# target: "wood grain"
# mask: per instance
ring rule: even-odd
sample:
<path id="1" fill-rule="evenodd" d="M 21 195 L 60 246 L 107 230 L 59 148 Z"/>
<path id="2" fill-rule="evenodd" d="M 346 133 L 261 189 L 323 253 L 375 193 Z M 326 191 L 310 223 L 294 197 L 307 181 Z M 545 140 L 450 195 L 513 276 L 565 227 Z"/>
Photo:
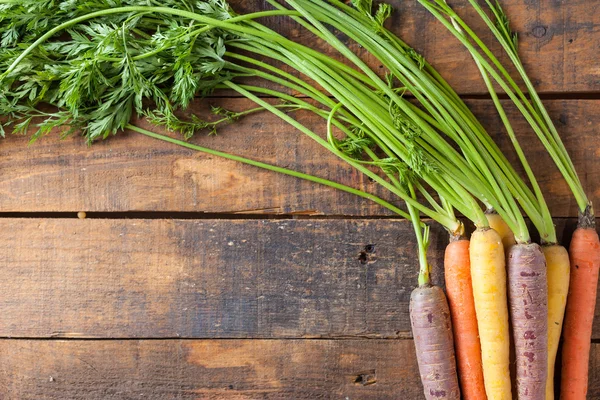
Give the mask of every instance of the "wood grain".
<path id="1" fill-rule="evenodd" d="M 416 245 L 410 224 L 402 220 L 172 220 L 31 219 L 0 219 L 0 231 L 9 232 L 0 243 L 0 337 L 193 338 L 405 338 L 411 336 L 408 312 L 409 295 L 417 281 Z M 443 286 L 442 262 L 447 236 L 437 224 L 433 226 L 430 256 L 434 281 Z M 557 221 L 559 234 L 567 239 L 576 225 L 575 219 Z M 600 335 L 599 316 L 596 320 L 594 338 Z"/>
<path id="2" fill-rule="evenodd" d="M 185 149 L 129 132 L 88 147 L 81 138 L 70 138 L 60 142 L 54 134 L 29 146 L 25 137 L 10 137 L 0 142 L 0 212 L 57 211 L 178 211 L 220 213 L 284 213 L 367 216 L 389 214 L 386 210 L 369 201 L 319 185 Z M 390 195 L 312 141 L 269 113 L 251 116 L 221 129 L 218 136 L 194 138 L 195 143 L 303 171 L 375 193 L 394 201 Z M 596 130 L 600 123 L 600 100 L 556 100 L 546 102 L 592 200 L 600 202 L 600 142 Z M 577 207 L 568 187 L 534 135 L 513 109 L 508 109 L 543 189 L 554 217 L 577 216 Z M 470 105 L 512 160 L 516 160 L 491 103 L 485 100 L 470 100 Z M 298 112 L 294 115 L 300 122 L 324 135 L 323 121 L 306 112 Z M 251 102 L 241 99 L 215 99 L 210 103 L 236 110 L 251 108 Z M 191 110 L 202 115 L 206 113 L 207 102 L 196 102 Z M 141 120 L 140 125 L 150 127 Z"/>
<path id="3" fill-rule="evenodd" d="M 219 340 L 188 341 L 180 340 L 136 341 L 50 341 L 2 340 L 0 344 L 0 397 L 5 400 L 146 399 L 245 399 L 312 399 L 420 399 L 421 392 L 412 341 L 368 340 Z"/>
<path id="4" fill-rule="evenodd" d="M 0 219 L 0 230 L 12 233 L 0 241 L 0 331 L 1 337 L 100 337 L 109 338 L 148 337 L 346 337 L 355 336 L 388 337 L 409 336 L 408 303 L 410 292 L 417 281 L 417 267 L 413 256 L 416 249 L 410 226 L 404 221 L 304 221 L 150 220 Z M 433 254 L 432 263 L 439 261 L 439 254 Z M 434 240 L 434 249 L 445 234 Z"/>
<path id="5" fill-rule="evenodd" d="M 553 1 L 533 0 L 502 0 L 501 4 L 510 20 L 512 29 L 518 34 L 520 55 L 530 77 L 540 92 L 598 92 L 600 88 L 600 70 L 597 66 L 596 56 L 600 45 L 600 3 L 587 0 Z M 416 1 L 387 0 L 396 9 L 387 24 L 388 28 L 424 55 L 460 94 L 471 94 L 488 93 L 469 54 L 455 38 Z M 480 38 L 486 42 L 499 57 L 504 53 L 466 0 L 455 0 L 448 3 L 471 25 Z M 317 42 L 314 37 L 289 20 L 279 18 L 262 21 L 275 28 L 285 36 L 330 54 L 335 55 L 328 47 Z M 234 0 L 229 3 L 240 12 L 249 12 L 272 8 L 263 0 Z M 360 55 L 365 56 L 365 51 L 351 42 L 347 41 L 351 49 Z M 366 57 L 373 70 L 381 69 L 376 60 Z M 506 57 L 501 59 L 505 65 L 510 65 Z"/>
<path id="6" fill-rule="evenodd" d="M 189 399 L 215 400 L 220 399 L 258 400 L 291 399 L 323 399 L 398 400 L 423 398 L 412 340 L 194 340 L 60 341 L 0 340 L 0 397 L 5 400 L 63 400 L 146 399 L 150 400 Z M 590 365 L 590 383 L 588 399 L 600 398 L 600 345 L 593 343 Z"/>
<path id="7" fill-rule="evenodd" d="M 422 397 L 413 344 L 409 339 L 408 299 L 417 277 L 414 236 L 408 222 L 389 219 L 184 220 L 0 218 L 0 278 L 0 400 L 131 399 L 417 399 Z M 27 148 L 25 138 L 12 137 L 0 143 L 0 212 L 130 212 L 135 211 L 370 216 L 390 216 L 385 210 L 367 201 L 309 183 L 185 150 L 128 133 L 88 148 L 79 137 L 59 142 L 54 134 Z M 600 93 L 600 70 L 596 59 L 600 40 L 600 3 L 583 0 L 562 1 L 508 0 L 501 1 L 520 39 L 520 54 L 537 89 L 556 98 Z M 292 168 L 296 168 L 385 196 L 384 192 L 268 113 L 222 128 L 217 138 L 197 137 L 193 142 Z M 425 55 L 460 94 L 477 95 L 487 92 L 467 52 L 415 1 L 390 0 L 396 11 L 387 26 Z M 546 102 L 592 200 L 600 202 L 599 100 L 554 100 Z M 538 143 L 512 109 L 511 114 L 555 217 L 558 233 L 567 244 L 575 226 L 576 207 L 568 188 Z M 505 150 L 510 148 L 489 100 L 468 101 Z M 294 23 L 265 20 L 290 38 L 337 56 Z M 446 235 L 434 224 L 430 257 L 435 268 L 434 279 L 439 280 Z M 592 343 L 589 399 L 600 398 L 600 344 Z M 230 0 L 236 10 L 246 12 L 270 8 L 263 0 Z M 481 32 L 482 25 L 461 0 L 451 4 Z M 214 99 L 210 102 L 231 109 L 245 109 L 250 103 L 240 99 Z M 296 118 L 323 134 L 322 122 L 300 111 Z M 600 339 L 600 311 L 597 307 L 593 339 Z M 191 112 L 204 113 L 208 105 L 195 102 Z M 366 57 L 372 69 L 383 72 L 376 60 Z M 364 57 L 364 50 L 349 42 L 351 49 Z M 498 50 L 487 33 L 481 37 Z"/>

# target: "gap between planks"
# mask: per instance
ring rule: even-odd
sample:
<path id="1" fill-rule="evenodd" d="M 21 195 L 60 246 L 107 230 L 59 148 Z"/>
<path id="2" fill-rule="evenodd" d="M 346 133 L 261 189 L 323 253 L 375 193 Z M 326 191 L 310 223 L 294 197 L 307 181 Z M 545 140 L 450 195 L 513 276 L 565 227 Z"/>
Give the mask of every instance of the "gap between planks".
<path id="1" fill-rule="evenodd" d="M 401 216 L 372 215 L 355 215 L 323 214 L 309 210 L 290 213 L 263 213 L 259 210 L 242 212 L 221 213 L 157 211 L 93 212 L 80 211 L 86 212 L 86 219 L 112 219 L 116 220 L 127 219 L 153 220 L 157 219 L 174 220 L 259 220 L 292 220 L 296 219 L 307 220 L 385 220 L 405 221 Z M 77 211 L 68 211 L 66 212 L 0 212 L 0 219 L 79 219 Z M 553 221 L 563 221 L 576 220 L 576 217 L 553 217 Z M 469 221 L 460 217 L 464 224 L 469 225 Z M 431 219 L 423 218 L 425 222 L 432 223 Z M 531 223 L 527 217 L 526 222 Z"/>
<path id="2" fill-rule="evenodd" d="M 586 91 L 582 91 L 580 92 L 550 92 L 538 93 L 538 95 L 542 101 L 557 100 L 600 100 L 600 92 Z M 459 94 L 459 97 L 464 100 L 492 100 L 491 96 L 487 93 L 467 93 L 465 94 Z M 245 98 L 245 97 L 236 93 L 228 93 L 220 94 L 216 93 L 204 98 L 197 98 L 209 101 L 212 99 L 234 99 Z M 500 92 L 496 94 L 500 100 L 509 100 L 510 98 L 506 93 Z M 259 98 L 274 99 L 277 97 L 259 94 Z M 414 99 L 413 95 L 409 93 L 404 96 L 405 98 Z M 296 95 L 297 98 L 305 99 L 309 96 L 301 95 Z M 529 96 L 529 92 L 524 91 L 525 96 Z M 328 98 L 334 98 L 330 94 Z"/>
<path id="3" fill-rule="evenodd" d="M 381 341 L 394 341 L 398 340 L 405 341 L 413 341 L 413 337 L 403 334 L 396 337 L 388 337 L 361 335 L 335 336 L 327 337 L 280 337 L 276 338 L 260 337 L 181 337 L 174 336 L 160 337 L 85 337 L 63 336 L 32 337 L 22 336 L 0 336 L 0 341 L 6 340 L 21 341 L 84 341 L 88 342 L 95 341 L 163 341 L 167 340 L 188 341 L 200 341 L 204 340 L 219 341 L 229 341 L 252 340 L 269 341 L 273 342 L 280 341 L 339 341 L 358 340 Z M 593 339 L 591 343 L 600 343 L 600 339 Z"/>
<path id="4" fill-rule="evenodd" d="M 404 218 L 397 216 L 373 215 L 352 215 L 324 214 L 311 210 L 307 210 L 287 213 L 264 212 L 261 210 L 250 210 L 241 212 L 221 213 L 189 212 L 157 211 L 107 212 L 86 212 L 86 219 L 113 219 L 117 220 L 124 219 L 174 219 L 197 220 L 209 220 L 213 219 L 226 220 L 249 220 L 272 219 L 290 220 L 295 219 L 326 220 L 335 220 L 346 219 L 353 220 L 370 219 L 393 220 L 404 220 Z M 68 212 L 0 212 L 0 218 L 58 219 L 78 219 L 77 211 L 70 211 Z"/>

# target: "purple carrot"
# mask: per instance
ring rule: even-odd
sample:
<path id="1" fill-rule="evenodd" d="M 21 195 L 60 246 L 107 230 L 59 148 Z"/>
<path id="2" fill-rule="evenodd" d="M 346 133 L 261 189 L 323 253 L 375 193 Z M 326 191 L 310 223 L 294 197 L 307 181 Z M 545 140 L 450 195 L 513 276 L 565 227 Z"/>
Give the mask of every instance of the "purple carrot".
<path id="1" fill-rule="evenodd" d="M 427 284 L 414 289 L 411 295 L 410 308 L 410 316 L 420 374 L 426 399 L 431 400 L 447 399 L 460 400 L 460 394 L 457 373 L 450 313 L 446 296 L 441 288 Z"/>
<path id="2" fill-rule="evenodd" d="M 548 309 L 547 275 L 545 258 L 538 244 L 517 244 L 512 247 L 509 253 L 508 266 L 508 276 L 509 308 L 511 319 L 516 360 L 517 398 L 521 400 L 545 400 L 547 371 Z"/>

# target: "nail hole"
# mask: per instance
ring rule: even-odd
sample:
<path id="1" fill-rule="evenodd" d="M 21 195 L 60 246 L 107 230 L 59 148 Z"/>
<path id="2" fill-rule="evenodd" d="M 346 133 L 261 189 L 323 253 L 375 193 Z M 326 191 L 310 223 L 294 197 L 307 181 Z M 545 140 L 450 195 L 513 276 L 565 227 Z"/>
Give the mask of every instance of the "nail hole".
<path id="1" fill-rule="evenodd" d="M 559 122 L 564 125 L 567 125 L 567 118 L 565 114 L 560 114 L 559 118 Z"/>
<path id="2" fill-rule="evenodd" d="M 365 371 L 359 373 L 356 377 L 354 381 L 355 384 L 365 386 L 371 385 L 376 383 L 377 381 L 375 368 L 371 370 Z"/>
<path id="3" fill-rule="evenodd" d="M 366 252 L 367 251 L 361 251 L 358 258 L 359 262 L 364 265 L 365 264 L 366 264 L 368 260 L 368 256 Z"/>

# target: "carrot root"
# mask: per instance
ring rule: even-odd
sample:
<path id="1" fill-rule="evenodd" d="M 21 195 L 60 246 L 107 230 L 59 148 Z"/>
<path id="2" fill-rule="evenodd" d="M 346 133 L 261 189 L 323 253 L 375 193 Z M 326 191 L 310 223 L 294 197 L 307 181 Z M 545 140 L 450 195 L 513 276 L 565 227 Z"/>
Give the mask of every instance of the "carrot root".
<path id="1" fill-rule="evenodd" d="M 510 250 L 508 262 L 508 280 L 510 311 L 515 351 L 517 393 L 518 399 L 537 400 L 545 400 L 548 359 L 547 353 L 548 341 L 548 290 L 546 264 L 544 256 L 539 245 L 534 244 L 516 244 Z"/>
<path id="2" fill-rule="evenodd" d="M 460 392 L 457 375 L 450 313 L 446 297 L 442 289 L 436 286 L 424 285 L 412 290 L 410 305 L 410 316 L 420 374 L 424 389 L 425 398 L 429 400 L 437 400 L 441 399 L 460 400 Z"/>
<path id="3" fill-rule="evenodd" d="M 484 384 L 479 336 L 473 296 L 469 255 L 469 240 L 458 240 L 452 242 L 446 247 L 445 256 L 445 273 L 446 291 L 451 313 L 455 347 L 459 375 L 460 387 L 464 400 L 487 400 Z"/>
<path id="4" fill-rule="evenodd" d="M 600 261 L 600 241 L 594 227 L 580 227 L 574 233 L 569 250 L 571 267 L 569 291 L 564 322 L 561 381 L 561 400 L 578 400 L 586 398 L 588 386 L 589 355 L 591 344 L 592 327 L 595 308 Z"/>
<path id="5" fill-rule="evenodd" d="M 555 245 L 544 245 L 542 248 L 546 261 L 547 267 L 548 291 L 548 367 L 546 385 L 546 400 L 554 400 L 554 381 L 556 357 L 561 333 L 562 329 L 570 277 L 570 266 L 569 255 L 567 251 L 563 246 Z"/>
<path id="6" fill-rule="evenodd" d="M 508 257 L 508 253 L 511 247 L 516 244 L 516 240 L 512 231 L 500 215 L 494 212 L 486 212 L 486 216 L 489 223 L 490 228 L 494 229 L 501 237 L 505 253 Z"/>
<path id="7" fill-rule="evenodd" d="M 492 229 L 478 229 L 471 235 L 470 251 L 471 273 L 475 306 L 481 345 L 484 380 L 487 397 L 491 400 L 512 400 L 511 383 L 509 368 L 509 337 L 505 255 L 501 239 L 498 233 Z"/>

